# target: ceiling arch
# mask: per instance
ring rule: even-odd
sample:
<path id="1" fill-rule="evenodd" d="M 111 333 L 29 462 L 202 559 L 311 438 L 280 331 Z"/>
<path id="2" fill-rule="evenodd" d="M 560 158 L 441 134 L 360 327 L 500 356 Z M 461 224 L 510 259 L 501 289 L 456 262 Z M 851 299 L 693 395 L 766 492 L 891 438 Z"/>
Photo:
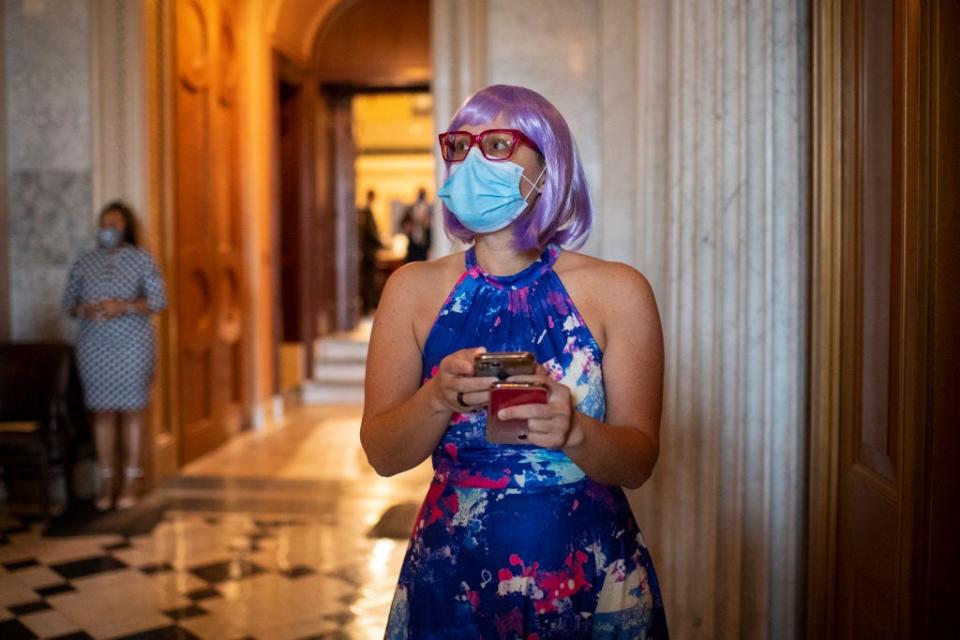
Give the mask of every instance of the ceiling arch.
<path id="1" fill-rule="evenodd" d="M 430 0 L 267 0 L 265 24 L 272 47 L 305 68 L 312 68 L 323 82 L 375 86 L 407 86 L 429 84 L 431 79 L 430 30 Z"/>
<path id="2" fill-rule="evenodd" d="M 312 61 L 315 36 L 323 23 L 339 5 L 353 1 L 351 0 L 269 0 L 266 15 L 266 30 L 273 46 L 289 58 L 306 65 Z"/>

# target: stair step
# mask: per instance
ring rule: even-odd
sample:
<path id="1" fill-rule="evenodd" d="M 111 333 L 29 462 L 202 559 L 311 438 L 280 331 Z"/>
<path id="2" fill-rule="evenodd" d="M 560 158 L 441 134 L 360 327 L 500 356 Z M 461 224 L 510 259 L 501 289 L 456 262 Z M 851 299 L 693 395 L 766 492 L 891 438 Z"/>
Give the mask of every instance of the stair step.
<path id="1" fill-rule="evenodd" d="M 345 383 L 363 384 L 365 376 L 365 364 L 356 362 L 347 363 L 339 362 L 320 361 L 315 364 L 313 372 L 313 380 L 320 382 Z"/>
<path id="2" fill-rule="evenodd" d="M 368 342 L 355 339 L 324 339 L 319 342 L 316 351 L 316 360 L 320 361 L 325 360 L 354 360 L 365 361 L 367 354 L 368 346 Z"/>
<path id="3" fill-rule="evenodd" d="M 354 384 L 340 384 L 328 382 L 321 382 L 314 380 L 307 380 L 303 385 L 302 399 L 304 404 L 334 404 L 353 403 L 362 404 L 364 397 L 363 386 Z"/>
<path id="4" fill-rule="evenodd" d="M 366 361 L 373 318 L 363 318 L 355 331 L 332 334 L 323 338 L 316 344 L 312 379 L 305 381 L 303 388 L 303 402 L 309 404 L 348 403 L 362 403 Z"/>

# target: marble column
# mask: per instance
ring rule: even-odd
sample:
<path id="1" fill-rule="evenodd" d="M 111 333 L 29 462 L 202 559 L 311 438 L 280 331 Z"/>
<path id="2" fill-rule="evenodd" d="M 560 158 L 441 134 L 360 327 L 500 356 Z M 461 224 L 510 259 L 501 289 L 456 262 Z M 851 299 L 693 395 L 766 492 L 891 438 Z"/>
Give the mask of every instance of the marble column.
<path id="1" fill-rule="evenodd" d="M 433 77 L 431 91 L 434 103 L 433 113 L 435 130 L 440 131 L 444 129 L 466 97 L 486 85 L 486 21 L 488 13 L 487 0 L 443 0 L 431 2 L 431 34 Z M 431 251 L 434 256 L 445 255 L 455 248 L 443 232 L 443 222 L 439 205 L 435 203 L 433 222 L 433 246 Z M 437 185 L 443 181 L 444 163 L 435 150 Z"/>
<path id="2" fill-rule="evenodd" d="M 92 132 L 94 157 L 93 166 L 93 200 L 96 209 L 115 199 L 121 199 L 131 205 L 137 215 L 141 244 L 152 250 L 152 234 L 156 212 L 151 211 L 148 185 L 149 175 L 147 88 L 148 67 L 144 59 L 147 46 L 146 13 L 155 19 L 144 3 L 121 0 L 102 0 L 91 5 L 92 52 L 94 64 L 91 73 L 93 83 Z"/>
<path id="3" fill-rule="evenodd" d="M 522 84 L 540 91 L 564 112 L 576 137 L 592 188 L 597 217 L 586 253 L 631 263 L 647 275 L 656 292 L 664 326 L 667 362 L 660 462 L 652 479 L 629 497 L 659 570 L 673 638 L 785 638 L 798 636 L 801 617 L 805 427 L 804 399 L 807 254 L 807 4 L 799 0 L 569 0 L 559 4 L 545 0 L 486 0 L 486 82 Z M 444 59 L 450 44 L 435 40 L 434 57 Z"/>
<path id="4" fill-rule="evenodd" d="M 659 297 L 668 357 L 662 455 L 655 477 L 632 500 L 664 575 L 664 591 L 677 637 L 734 637 L 781 638 L 798 636 L 801 616 L 805 426 L 804 402 L 806 297 L 807 175 L 806 3 L 790 0 L 699 2 L 643 2 L 639 11 L 637 64 L 639 105 L 654 104 L 655 119 L 644 118 L 647 108 L 638 110 L 638 143 L 646 170 L 639 175 L 634 240 L 636 265 L 649 274 Z"/>
<path id="5" fill-rule="evenodd" d="M 83 0 L 25 0 L 5 2 L 3 28 L 4 50 L 6 190 L 10 252 L 10 274 L 11 339 L 19 341 L 64 338 L 71 334 L 71 324 L 60 311 L 60 301 L 68 268 L 80 251 L 92 245 L 94 227 L 92 209 L 90 4 Z"/>

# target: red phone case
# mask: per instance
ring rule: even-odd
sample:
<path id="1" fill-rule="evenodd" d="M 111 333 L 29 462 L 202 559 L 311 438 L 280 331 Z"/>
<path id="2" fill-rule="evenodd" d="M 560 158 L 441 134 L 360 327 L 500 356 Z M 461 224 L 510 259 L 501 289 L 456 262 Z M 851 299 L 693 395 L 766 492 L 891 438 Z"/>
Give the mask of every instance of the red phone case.
<path id="1" fill-rule="evenodd" d="M 518 419 L 502 421 L 496 418 L 499 410 L 507 407 L 528 404 L 545 404 L 547 400 L 547 388 L 538 385 L 527 383 L 495 383 L 491 389 L 487 425 L 487 438 L 489 442 L 501 444 L 526 444 L 524 439 L 519 437 L 520 433 L 525 433 L 527 429 L 527 419 Z"/>

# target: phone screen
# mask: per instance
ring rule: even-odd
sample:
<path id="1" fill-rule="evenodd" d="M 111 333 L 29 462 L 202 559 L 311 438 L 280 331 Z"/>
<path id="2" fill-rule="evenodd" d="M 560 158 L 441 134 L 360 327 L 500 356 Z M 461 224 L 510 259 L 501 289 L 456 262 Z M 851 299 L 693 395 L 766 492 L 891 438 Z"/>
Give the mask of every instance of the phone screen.
<path id="1" fill-rule="evenodd" d="M 529 375 L 536 372 L 536 362 L 534 354 L 530 352 L 488 352 L 475 356 L 475 377 L 498 377 L 501 381 L 515 375 Z"/>

